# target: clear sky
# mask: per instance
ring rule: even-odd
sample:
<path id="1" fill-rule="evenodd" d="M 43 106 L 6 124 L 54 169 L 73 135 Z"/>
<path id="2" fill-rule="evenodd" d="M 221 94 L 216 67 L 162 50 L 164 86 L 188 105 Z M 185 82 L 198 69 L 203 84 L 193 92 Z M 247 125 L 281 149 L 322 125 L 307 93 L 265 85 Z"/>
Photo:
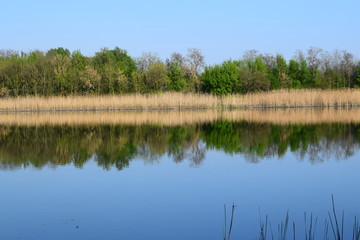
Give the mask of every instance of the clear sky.
<path id="1" fill-rule="evenodd" d="M 104 0 L 100 1 L 70 0 L 55 1 L 43 0 L 5 0 L 1 2 L 0 25 L 0 49 L 12 49 L 25 51 L 34 50 L 47 50 L 54 47 L 64 47 L 72 50 L 80 50 L 86 55 L 90 56 L 103 47 L 112 48 L 116 46 L 127 50 L 132 57 L 140 56 L 142 52 L 157 52 L 162 59 L 168 58 L 173 51 L 186 54 L 186 49 L 195 47 L 201 49 L 208 64 L 219 63 L 230 58 L 239 59 L 247 49 L 256 49 L 263 53 L 282 54 L 289 60 L 297 49 L 304 50 L 311 46 L 322 48 L 326 50 L 343 49 L 349 51 L 360 59 L 360 0 L 303 0 L 299 1 L 283 0 L 268 1 L 264 0 L 221 0 L 216 1 L 208 0 L 155 0 L 149 1 L 139 0 L 128 1 Z"/>

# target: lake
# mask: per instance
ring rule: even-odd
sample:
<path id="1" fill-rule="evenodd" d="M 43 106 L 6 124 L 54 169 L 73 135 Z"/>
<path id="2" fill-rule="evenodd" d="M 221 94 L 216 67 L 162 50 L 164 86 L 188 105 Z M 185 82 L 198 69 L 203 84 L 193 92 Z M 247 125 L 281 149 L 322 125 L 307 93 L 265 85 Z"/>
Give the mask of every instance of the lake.
<path id="1" fill-rule="evenodd" d="M 24 114 L 2 115 L 0 122 L 0 239 L 223 239 L 225 224 L 224 205 L 226 209 L 226 232 L 229 231 L 232 204 L 236 205 L 233 217 L 231 239 L 259 239 L 260 225 L 268 218 L 267 239 L 271 239 L 271 233 L 278 240 L 278 225 L 285 222 L 287 211 L 290 219 L 286 239 L 293 239 L 293 226 L 297 239 L 305 239 L 305 232 L 315 228 L 315 239 L 323 239 L 328 225 L 328 239 L 334 239 L 329 217 L 333 217 L 331 196 L 334 195 L 336 215 L 341 226 L 341 214 L 344 212 L 344 239 L 352 239 L 354 218 L 360 214 L 359 170 L 360 124 L 354 117 L 344 121 L 351 112 L 342 111 L 330 114 L 339 116 L 333 121 L 298 121 L 305 113 L 301 111 L 285 120 L 285 112 L 273 112 L 251 113 L 251 117 L 230 117 L 239 112 L 219 113 L 214 118 L 208 113 L 180 113 L 158 112 L 148 113 L 95 113 L 39 114 Z M 308 113 L 311 119 L 317 119 L 323 112 Z M 279 116 L 268 118 L 272 113 Z M 314 217 L 310 225 L 311 213 Z M 108 114 L 106 119 L 99 118 Z"/>

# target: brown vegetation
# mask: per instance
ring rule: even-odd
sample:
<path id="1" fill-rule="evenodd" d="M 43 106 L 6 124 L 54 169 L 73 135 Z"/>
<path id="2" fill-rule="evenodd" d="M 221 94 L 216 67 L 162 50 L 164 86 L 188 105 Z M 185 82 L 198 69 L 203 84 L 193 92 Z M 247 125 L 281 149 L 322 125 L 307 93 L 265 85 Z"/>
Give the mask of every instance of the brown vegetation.
<path id="1" fill-rule="evenodd" d="M 223 105 L 227 107 L 242 108 L 301 108 L 313 107 L 330 108 L 341 108 L 360 107 L 360 90 L 356 89 L 328 90 L 313 90 L 284 90 L 256 93 L 239 96 L 232 95 L 224 98 Z"/>
<path id="2" fill-rule="evenodd" d="M 47 124 L 52 125 L 87 125 L 110 124 L 131 124 L 138 125 L 142 124 L 173 125 L 191 124 L 213 122 L 218 120 L 239 121 L 243 120 L 252 122 L 282 124 L 307 124 L 330 123 L 360 123 L 360 108 L 348 109 L 336 109 L 332 108 L 326 109 L 302 108 L 300 109 L 273 109 L 263 110 L 259 109 L 237 110 L 213 110 L 191 111 L 147 111 L 93 112 L 51 112 L 33 113 L 29 112 L 15 113 L 4 113 L 0 114 L 0 125 L 17 125 L 38 126 Z"/>
<path id="3" fill-rule="evenodd" d="M 87 111 L 110 110 L 165 110 L 174 109 L 178 110 L 193 109 L 227 109 L 268 108 L 305 108 L 310 107 L 333 108 L 343 108 L 360 107 L 360 89 L 344 89 L 340 90 L 285 90 L 257 93 L 242 95 L 233 95 L 222 97 L 212 95 L 198 94 L 166 93 L 149 95 L 133 94 L 128 95 L 88 96 L 45 97 L 29 97 L 7 98 L 0 99 L 0 111 L 6 112 L 19 111 Z"/>

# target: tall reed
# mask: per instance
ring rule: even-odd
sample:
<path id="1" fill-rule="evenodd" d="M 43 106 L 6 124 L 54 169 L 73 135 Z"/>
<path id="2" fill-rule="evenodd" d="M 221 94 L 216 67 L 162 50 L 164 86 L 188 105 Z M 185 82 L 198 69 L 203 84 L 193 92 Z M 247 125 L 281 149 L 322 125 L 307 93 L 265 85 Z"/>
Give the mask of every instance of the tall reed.
<path id="1" fill-rule="evenodd" d="M 217 96 L 205 94 L 183 93 L 168 92 L 159 94 L 145 95 L 136 94 L 122 95 L 88 96 L 68 96 L 46 97 L 37 97 L 33 96 L 12 98 L 4 98 L 0 99 L 0 111 L 68 111 L 72 110 L 81 111 L 112 110 L 128 110 L 191 109 L 223 109 L 246 108 L 296 108 L 317 107 L 328 108 L 328 107 L 341 108 L 360 107 L 360 89 L 323 90 L 313 89 L 307 89 L 305 90 L 282 90 L 266 92 L 254 93 L 243 95 Z"/>
<path id="2" fill-rule="evenodd" d="M 328 218 L 325 219 L 323 233 L 316 236 L 318 218 L 314 218 L 312 212 L 309 218 L 305 211 L 304 216 L 304 233 L 303 237 L 299 237 L 299 235 L 296 231 L 296 226 L 294 221 L 292 227 L 292 236 L 288 238 L 288 231 L 290 219 L 289 211 L 287 211 L 285 216 L 285 220 L 278 224 L 277 234 L 274 234 L 271 222 L 266 214 L 265 222 L 262 221 L 260 211 L 259 214 L 260 222 L 259 227 L 260 227 L 258 235 L 253 239 L 260 240 L 264 240 L 268 239 L 275 240 L 284 240 L 291 239 L 296 240 L 297 238 L 306 240 L 325 239 L 343 240 L 348 239 L 356 240 L 360 240 L 360 227 L 358 217 L 355 216 L 354 222 L 352 228 L 352 232 L 348 232 L 347 236 L 344 235 L 345 229 L 344 211 L 342 212 L 341 219 L 338 218 L 338 214 L 336 212 L 335 203 L 333 195 L 331 197 L 331 211 L 328 212 Z M 333 234 L 332 239 L 329 235 L 329 226 Z M 225 230 L 226 228 L 226 210 L 224 207 L 225 213 Z M 268 228 L 269 226 L 270 234 L 268 234 Z M 230 217 L 233 218 L 233 215 Z"/>

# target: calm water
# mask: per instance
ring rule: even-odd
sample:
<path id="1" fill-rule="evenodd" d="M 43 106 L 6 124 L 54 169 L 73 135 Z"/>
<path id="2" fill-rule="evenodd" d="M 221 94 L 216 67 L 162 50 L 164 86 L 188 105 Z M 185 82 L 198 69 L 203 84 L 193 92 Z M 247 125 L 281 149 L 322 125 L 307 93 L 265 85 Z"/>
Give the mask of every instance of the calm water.
<path id="1" fill-rule="evenodd" d="M 145 125 L 51 126 L 0 126 L 0 239 L 222 239 L 224 224 L 224 203 L 227 207 L 229 221 L 231 203 L 236 203 L 232 239 L 256 239 L 259 234 L 259 221 L 268 215 L 275 238 L 278 232 L 278 224 L 284 220 L 288 209 L 291 223 L 295 221 L 298 239 L 305 239 L 304 212 L 318 216 L 315 239 L 323 239 L 324 222 L 331 207 L 331 194 L 334 194 L 336 207 L 339 217 L 344 209 L 345 223 L 345 239 L 350 239 L 355 215 L 360 216 L 359 168 L 360 124 L 275 125 L 245 122 L 218 121 L 213 123 L 172 126 Z M 292 237 L 292 226 L 287 235 Z"/>

